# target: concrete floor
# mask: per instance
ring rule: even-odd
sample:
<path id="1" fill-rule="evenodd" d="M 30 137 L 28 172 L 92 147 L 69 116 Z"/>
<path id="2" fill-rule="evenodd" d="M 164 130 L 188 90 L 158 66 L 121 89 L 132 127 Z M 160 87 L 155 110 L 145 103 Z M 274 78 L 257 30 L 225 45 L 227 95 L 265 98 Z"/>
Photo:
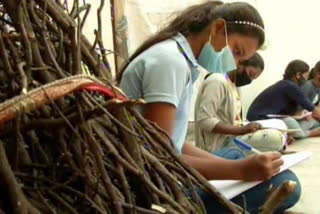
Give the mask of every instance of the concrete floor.
<path id="1" fill-rule="evenodd" d="M 298 213 L 309 214 L 320 214 L 320 205 L 319 201 L 320 195 L 320 168 L 319 170 L 320 164 L 320 137 L 315 138 L 310 138 L 302 140 L 298 140 L 288 147 L 288 150 L 293 151 L 310 151 L 313 153 L 311 158 L 305 161 L 300 164 L 293 167 L 292 169 L 298 176 L 302 186 L 302 195 L 299 202 L 292 208 L 290 210 Z"/>

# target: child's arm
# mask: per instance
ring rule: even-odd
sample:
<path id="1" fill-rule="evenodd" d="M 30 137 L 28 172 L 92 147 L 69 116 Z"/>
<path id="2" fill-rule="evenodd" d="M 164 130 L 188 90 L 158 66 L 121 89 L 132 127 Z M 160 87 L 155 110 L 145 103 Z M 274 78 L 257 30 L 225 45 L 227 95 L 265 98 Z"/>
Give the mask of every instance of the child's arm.
<path id="1" fill-rule="evenodd" d="M 244 159 L 238 160 L 228 160 L 209 154 L 206 158 L 204 155 L 198 156 L 193 155 L 197 155 L 196 152 L 192 152 L 192 147 L 197 148 L 190 144 L 187 153 L 185 149 L 183 149 L 182 157 L 185 162 L 192 167 L 209 180 L 227 179 L 244 180 L 248 181 L 255 180 L 266 180 L 270 178 L 275 174 L 279 172 L 280 167 L 283 163 L 280 153 L 276 152 L 267 152 L 260 155 L 256 155 L 250 156 Z"/>
<path id="2" fill-rule="evenodd" d="M 218 115 L 218 113 L 221 109 L 228 99 L 229 95 L 228 85 L 223 81 L 218 78 L 214 77 L 205 81 L 201 93 L 199 93 L 197 98 L 198 102 L 198 106 L 196 108 L 197 115 L 196 120 L 197 125 L 204 131 L 211 132 L 228 135 L 243 135 L 249 133 L 254 132 L 261 129 L 261 125 L 257 123 L 250 123 L 245 126 L 235 126 L 232 124 L 222 122 Z M 233 116 L 232 112 L 229 112 L 231 118 Z"/>
<path id="3" fill-rule="evenodd" d="M 230 179 L 253 180 L 264 180 L 269 178 L 280 170 L 280 167 L 283 163 L 280 153 L 276 152 L 264 153 L 260 155 L 255 155 L 242 160 L 227 160 L 217 157 L 197 148 L 191 144 L 186 143 L 183 147 L 182 152 L 182 159 L 188 164 L 209 180 L 216 179 Z M 176 110 L 173 105 L 165 103 L 155 103 L 146 105 L 144 115 L 147 119 L 157 123 L 160 127 L 170 135 L 172 134 L 174 119 Z"/>
<path id="4" fill-rule="evenodd" d="M 237 136 L 238 135 L 242 135 L 254 132 L 262 128 L 261 124 L 254 122 L 249 123 L 244 126 L 236 126 L 220 122 L 213 128 L 212 132 L 217 133 L 228 135 L 233 135 Z"/>

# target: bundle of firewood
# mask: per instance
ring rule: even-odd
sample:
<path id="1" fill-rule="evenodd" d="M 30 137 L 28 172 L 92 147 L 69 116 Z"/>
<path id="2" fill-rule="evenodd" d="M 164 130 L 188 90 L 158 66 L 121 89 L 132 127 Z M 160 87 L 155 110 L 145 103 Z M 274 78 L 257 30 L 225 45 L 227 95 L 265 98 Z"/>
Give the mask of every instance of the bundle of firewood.
<path id="1" fill-rule="evenodd" d="M 78 0 L 74 0 L 72 8 L 69 12 L 59 0 L 0 0 L 0 179 L 0 213 L 91 213 L 155 213 L 205 213 L 205 209 L 195 190 L 200 189 L 211 194 L 213 199 L 222 204 L 228 213 L 240 213 L 242 209 L 226 199 L 220 194 L 197 172 L 183 163 L 175 153 L 169 137 L 155 124 L 146 120 L 134 109 L 138 105 L 143 105 L 143 100 L 129 100 L 115 87 L 111 84 L 111 72 L 101 34 L 101 12 L 105 1 L 102 0 L 97 12 L 98 24 L 95 41 L 92 45 L 81 32 L 90 8 L 89 4 L 80 5 Z M 269 205 L 261 210 L 270 211 Z"/>
<path id="2" fill-rule="evenodd" d="M 174 153 L 169 137 L 154 124 L 147 121 L 133 109 L 136 105 L 144 105 L 142 100 L 130 101 L 118 90 L 110 84 L 111 74 L 101 36 L 101 12 L 103 1 L 97 13 L 99 21 L 94 44 L 90 44 L 81 31 L 85 23 L 89 5 L 79 5 L 79 1 L 74 1 L 72 10 L 68 12 L 60 1 L 46 0 L 0 0 L 0 58 L 0 213 L 163 213 L 205 213 L 204 207 L 194 190 L 201 189 L 210 193 L 213 198 L 223 204 L 230 213 L 237 213 L 241 209 L 224 198 L 211 187 L 202 176 L 186 165 Z"/>

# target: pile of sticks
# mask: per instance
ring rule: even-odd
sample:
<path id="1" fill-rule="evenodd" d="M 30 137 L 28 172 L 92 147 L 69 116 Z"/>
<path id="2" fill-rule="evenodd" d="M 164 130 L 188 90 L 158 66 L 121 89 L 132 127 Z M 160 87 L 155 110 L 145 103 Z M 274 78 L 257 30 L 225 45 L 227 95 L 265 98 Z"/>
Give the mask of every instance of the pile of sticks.
<path id="1" fill-rule="evenodd" d="M 78 1 L 74 0 L 70 13 L 59 0 L 0 0 L 0 179 L 0 213 L 32 214 L 45 213 L 118 213 L 144 213 L 148 214 L 165 213 L 205 213 L 204 206 L 195 191 L 199 190 L 206 191 L 230 213 L 246 212 L 222 196 L 200 175 L 194 170 L 186 165 L 174 152 L 170 138 L 155 124 L 146 120 L 134 110 L 136 106 L 143 105 L 143 100 L 129 101 L 110 83 L 111 77 L 110 67 L 106 57 L 108 53 L 103 44 L 101 33 L 101 12 L 105 1 L 100 1 L 100 6 L 97 12 L 98 24 L 95 41 L 92 45 L 81 32 L 90 8 L 89 4 L 80 5 Z M 266 203 L 261 213 L 267 213 L 278 206 L 285 199 L 277 200 L 271 197 L 273 203 Z"/>
<path id="2" fill-rule="evenodd" d="M 142 100 L 132 101 L 123 99 L 120 92 L 110 84 L 111 74 L 106 52 L 101 36 L 101 13 L 103 0 L 97 13 L 99 22 L 94 44 L 90 44 L 81 33 L 90 5 L 79 5 L 79 1 L 75 1 L 72 9 L 69 13 L 61 2 L 50 0 L 0 0 L 0 159 L 0 213 L 131 213 L 205 213 L 204 206 L 194 190 L 201 189 L 209 193 L 231 213 L 239 213 L 241 209 L 223 197 L 198 173 L 184 164 L 174 153 L 169 137 L 154 124 L 147 121 L 134 110 L 135 106 L 144 104 Z M 88 85 L 94 86 L 97 90 L 88 90 Z M 100 94 L 105 90 L 109 93 Z"/>

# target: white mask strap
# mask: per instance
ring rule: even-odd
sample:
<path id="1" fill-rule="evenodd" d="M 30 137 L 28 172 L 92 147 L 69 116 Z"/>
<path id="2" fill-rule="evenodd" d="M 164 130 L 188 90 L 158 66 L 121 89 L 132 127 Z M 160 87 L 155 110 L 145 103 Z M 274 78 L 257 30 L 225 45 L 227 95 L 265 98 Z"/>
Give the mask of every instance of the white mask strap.
<path id="1" fill-rule="evenodd" d="M 228 39 L 227 32 L 227 24 L 225 20 L 224 24 L 225 28 L 225 35 L 226 43 L 226 47 L 228 45 L 228 41 L 227 37 Z"/>

